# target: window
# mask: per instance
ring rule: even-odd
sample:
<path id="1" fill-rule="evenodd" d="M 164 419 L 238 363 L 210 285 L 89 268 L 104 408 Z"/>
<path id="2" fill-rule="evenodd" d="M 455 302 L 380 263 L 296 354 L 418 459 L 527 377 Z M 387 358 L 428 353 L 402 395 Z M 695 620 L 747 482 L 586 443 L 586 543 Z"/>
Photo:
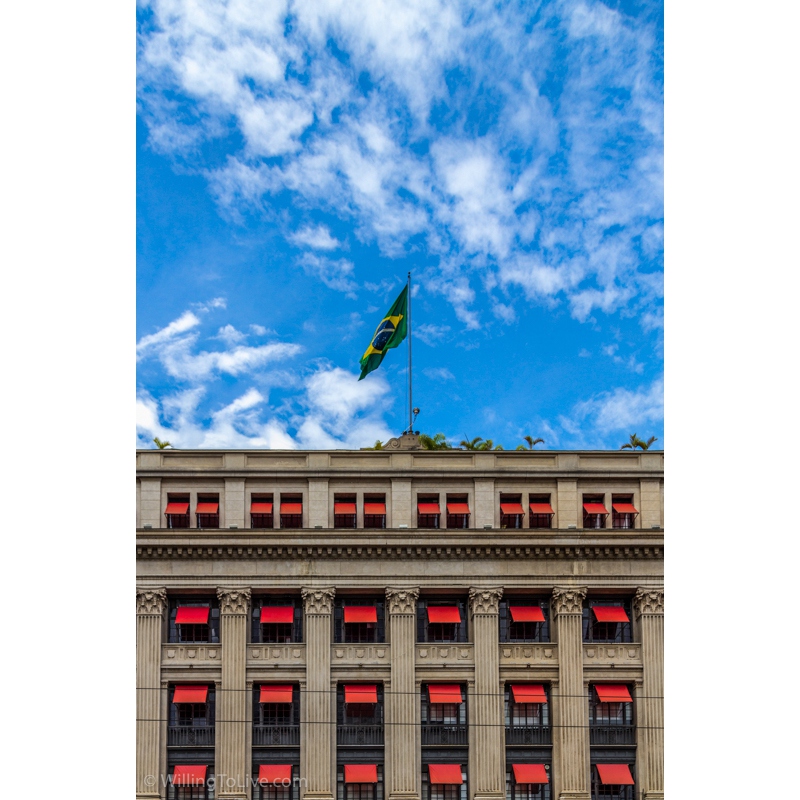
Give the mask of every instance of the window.
<path id="1" fill-rule="evenodd" d="M 385 495 L 381 494 L 376 494 L 364 495 L 364 529 L 386 529 L 386 508 Z"/>
<path id="2" fill-rule="evenodd" d="M 270 597 L 253 598 L 251 617 L 251 628 L 252 642 L 257 643 L 281 644 L 302 642 L 302 606 L 292 597 Z"/>
<path id="3" fill-rule="evenodd" d="M 501 528 L 514 529 L 522 528 L 522 522 L 524 515 L 524 511 L 521 502 L 521 495 L 517 494 L 500 494 L 500 509 L 501 513 L 500 524 Z"/>
<path id="4" fill-rule="evenodd" d="M 213 769 L 210 765 L 184 764 L 177 764 L 172 768 L 169 778 L 167 790 L 167 800 L 214 800 L 213 780 L 209 780 L 209 776 L 213 776 Z"/>
<path id="5" fill-rule="evenodd" d="M 586 529 L 602 529 L 606 527 L 606 521 L 608 512 L 604 504 L 605 500 L 602 494 L 595 495 L 583 494 L 583 527 Z"/>
<path id="6" fill-rule="evenodd" d="M 552 526 L 552 521 L 554 514 L 550 501 L 550 495 L 530 495 L 529 500 L 529 527 L 532 529 L 550 529 Z"/>
<path id="7" fill-rule="evenodd" d="M 633 504 L 633 499 L 632 495 L 612 495 L 612 527 L 615 529 L 631 529 L 635 527 L 635 520 L 639 513 Z"/>
<path id="8" fill-rule="evenodd" d="M 382 598 L 356 598 L 336 597 L 334 603 L 334 642 L 339 643 L 376 643 L 385 641 L 384 602 Z"/>
<path id="9" fill-rule="evenodd" d="M 296 765 L 285 763 L 281 764 L 254 764 L 253 772 L 256 782 L 253 788 L 253 800 L 299 800 L 299 783 Z"/>
<path id="10" fill-rule="evenodd" d="M 188 494 L 168 494 L 168 502 L 164 512 L 166 520 L 166 527 L 169 529 L 186 529 L 190 527 L 190 518 L 189 509 L 190 499 Z"/>
<path id="11" fill-rule="evenodd" d="M 452 528 L 469 529 L 470 511 L 467 495 L 454 495 L 448 494 L 446 497 L 446 524 L 448 529 Z"/>
<path id="12" fill-rule="evenodd" d="M 189 598 L 182 599 L 170 598 L 170 616 L 168 640 L 171 643 L 219 643 L 219 609 L 217 600 Z"/>
<path id="13" fill-rule="evenodd" d="M 357 525 L 356 495 L 337 495 L 334 496 L 334 528 L 355 529 Z"/>
<path id="14" fill-rule="evenodd" d="M 467 800 L 467 782 L 466 763 L 429 763 L 422 766 L 422 800 Z"/>
<path id="15" fill-rule="evenodd" d="M 344 763 L 337 766 L 337 800 L 383 800 L 383 765 L 379 763 Z M 371 758 L 378 762 L 377 754 L 372 754 Z"/>
<path id="16" fill-rule="evenodd" d="M 197 526 L 200 529 L 218 529 L 220 520 L 219 515 L 219 495 L 198 495 L 196 510 Z"/>
<path id="17" fill-rule="evenodd" d="M 629 686 L 625 684 L 597 684 L 589 686 L 589 703 L 590 745 L 620 745 L 635 744 L 635 729 L 633 717 L 633 703 Z"/>
<path id="18" fill-rule="evenodd" d="M 529 763 L 521 761 L 524 756 L 515 756 L 515 762 L 506 765 L 506 800 L 551 800 L 551 787 L 549 779 L 550 763 Z"/>
<path id="19" fill-rule="evenodd" d="M 171 687 L 170 696 L 168 737 L 168 745 L 178 747 L 205 747 L 214 745 L 214 696 L 214 687 L 208 685 L 182 684 Z"/>
<path id="20" fill-rule="evenodd" d="M 548 692 L 544 684 L 524 683 L 516 683 L 505 686 L 505 711 L 506 743 L 510 745 L 548 745 L 552 743 L 552 735 L 549 714 Z"/>
<path id="21" fill-rule="evenodd" d="M 273 504 L 273 497 L 271 494 L 267 495 L 257 495 L 253 494 L 251 498 L 250 514 L 251 516 L 251 528 L 256 529 L 270 529 L 274 527 Z"/>
<path id="22" fill-rule="evenodd" d="M 297 529 L 302 528 L 302 517 L 303 507 L 301 495 L 287 495 L 281 494 L 280 513 L 280 527 L 283 529 Z"/>
<path id="23" fill-rule="evenodd" d="M 549 642 L 549 601 L 541 599 L 507 596 L 502 599 L 499 606 L 500 642 Z"/>
<path id="24" fill-rule="evenodd" d="M 418 495 L 418 514 L 417 527 L 424 529 L 438 529 L 440 526 L 440 508 L 438 495 Z"/>
<path id="25" fill-rule="evenodd" d="M 593 763 L 591 770 L 591 800 L 635 800 L 635 788 L 633 774 L 634 765 L 632 757 L 629 762 L 605 763 Z"/>
<path id="26" fill-rule="evenodd" d="M 467 642 L 466 605 L 464 599 L 452 600 L 423 600 L 417 602 L 418 642 Z"/>
<path id="27" fill-rule="evenodd" d="M 632 642 L 631 613 L 630 600 L 616 598 L 612 599 L 590 599 L 583 611 L 583 642 L 614 643 L 627 643 Z"/>
<path id="28" fill-rule="evenodd" d="M 428 684 L 421 687 L 421 744 L 426 745 L 467 745 L 467 712 L 465 698 L 465 688 L 460 684 Z"/>
<path id="29" fill-rule="evenodd" d="M 356 746 L 360 747 L 381 746 L 384 742 L 383 711 L 383 687 L 376 684 L 340 684 L 337 688 L 337 743 L 341 746 Z"/>
<path id="30" fill-rule="evenodd" d="M 253 725 L 253 746 L 285 746 L 300 745 L 299 689 L 296 684 L 260 684 L 254 688 Z"/>

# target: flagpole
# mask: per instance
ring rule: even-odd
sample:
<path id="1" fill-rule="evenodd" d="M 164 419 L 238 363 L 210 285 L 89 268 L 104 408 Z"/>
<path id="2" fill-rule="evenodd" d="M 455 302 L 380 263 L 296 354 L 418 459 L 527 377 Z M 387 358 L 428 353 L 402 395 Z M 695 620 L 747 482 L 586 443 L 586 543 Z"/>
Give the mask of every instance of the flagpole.
<path id="1" fill-rule="evenodd" d="M 408 431 L 412 432 L 413 423 L 412 406 L 412 341 L 411 318 L 411 273 L 409 270 L 408 275 L 407 307 L 408 309 L 408 396 L 409 424 Z"/>

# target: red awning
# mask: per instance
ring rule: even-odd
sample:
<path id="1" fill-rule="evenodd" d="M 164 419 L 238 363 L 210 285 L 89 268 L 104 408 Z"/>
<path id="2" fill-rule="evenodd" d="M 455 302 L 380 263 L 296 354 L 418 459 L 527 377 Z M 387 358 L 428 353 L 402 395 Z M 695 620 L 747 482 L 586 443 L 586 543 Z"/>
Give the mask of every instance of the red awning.
<path id="1" fill-rule="evenodd" d="M 455 502 L 453 503 L 448 502 L 446 505 L 446 509 L 448 514 L 470 514 L 470 511 L 468 503 Z"/>
<path id="2" fill-rule="evenodd" d="M 273 514 L 273 503 L 270 501 L 252 501 L 250 511 L 251 514 Z"/>
<path id="3" fill-rule="evenodd" d="M 345 703 L 368 703 L 373 704 L 378 702 L 377 691 L 377 685 L 373 684 L 350 684 L 344 686 L 344 695 Z"/>
<path id="4" fill-rule="evenodd" d="M 623 684 L 600 684 L 595 686 L 598 698 L 601 703 L 608 703 L 633 702 L 627 686 Z"/>
<path id="5" fill-rule="evenodd" d="M 386 506 L 385 502 L 368 502 L 364 501 L 364 515 L 386 515 Z"/>
<path id="6" fill-rule="evenodd" d="M 172 781 L 173 785 L 200 785 L 205 782 L 207 769 L 207 765 L 176 765 L 173 770 Z"/>
<path id="7" fill-rule="evenodd" d="M 189 502 L 169 502 L 164 513 L 167 515 L 184 515 L 189 513 Z"/>
<path id="8" fill-rule="evenodd" d="M 513 622 L 544 622 L 545 618 L 541 607 L 537 606 L 510 606 L 509 609 Z"/>
<path id="9" fill-rule="evenodd" d="M 613 503 L 612 506 L 614 512 L 622 514 L 639 514 L 638 510 L 630 503 Z"/>
<path id="10" fill-rule="evenodd" d="M 457 684 L 430 684 L 428 687 L 429 699 L 430 703 L 437 703 L 460 704 L 463 702 L 463 698 L 461 686 Z"/>
<path id="11" fill-rule="evenodd" d="M 500 506 L 502 514 L 509 515 L 516 515 L 525 513 L 521 504 L 522 503 L 501 503 Z"/>
<path id="12" fill-rule="evenodd" d="M 282 501 L 280 509 L 280 513 L 290 515 L 302 514 L 302 503 L 294 502 L 289 502 L 283 503 Z"/>
<path id="13" fill-rule="evenodd" d="M 444 784 L 461 785 L 463 782 L 461 771 L 461 765 L 457 764 L 429 764 L 429 775 L 431 784 Z"/>
<path id="14" fill-rule="evenodd" d="M 219 503 L 217 502 L 198 502 L 196 509 L 196 514 L 218 514 Z"/>
<path id="15" fill-rule="evenodd" d="M 291 776 L 292 766 L 288 764 L 287 765 L 267 764 L 261 764 L 259 768 L 258 783 L 284 784 L 291 781 Z"/>
<path id="16" fill-rule="evenodd" d="M 377 608 L 373 606 L 344 606 L 344 623 L 377 623 Z"/>
<path id="17" fill-rule="evenodd" d="M 428 621 L 431 623 L 461 623 L 461 615 L 457 606 L 427 606 Z"/>
<path id="18" fill-rule="evenodd" d="M 531 502 L 529 506 L 531 514 L 538 515 L 550 515 L 555 514 L 550 503 Z"/>
<path id="19" fill-rule="evenodd" d="M 597 764 L 597 768 L 602 785 L 633 785 L 634 781 L 630 772 L 628 764 Z"/>
<path id="20" fill-rule="evenodd" d="M 203 606 L 182 606 L 177 609 L 176 624 L 208 624 L 208 620 L 210 611 L 210 606 L 207 605 Z"/>
<path id="21" fill-rule="evenodd" d="M 547 699 L 545 691 L 544 685 L 540 684 L 513 684 L 511 687 L 515 703 L 547 703 Z"/>
<path id="22" fill-rule="evenodd" d="M 344 764 L 344 779 L 345 783 L 377 783 L 377 765 L 373 764 Z"/>
<path id="23" fill-rule="evenodd" d="M 334 502 L 334 514 L 356 514 L 356 502 Z"/>
<path id="24" fill-rule="evenodd" d="M 588 514 L 594 514 L 607 515 L 608 513 L 605 507 L 602 503 L 591 502 L 589 503 L 584 503 L 583 505 L 584 511 Z"/>
<path id="25" fill-rule="evenodd" d="M 544 764 L 513 764 L 514 775 L 516 784 L 545 784 L 550 782 Z"/>
<path id="26" fill-rule="evenodd" d="M 598 622 L 629 622 L 629 619 L 623 607 L 619 606 L 593 606 L 592 609 Z"/>
<path id="27" fill-rule="evenodd" d="M 176 685 L 172 702 L 177 704 L 182 703 L 207 703 L 208 685 Z"/>
<path id="28" fill-rule="evenodd" d="M 418 502 L 418 513 L 425 515 L 431 515 L 440 514 L 440 507 L 438 502 Z"/>
<path id="29" fill-rule="evenodd" d="M 263 624 L 281 624 L 292 623 L 294 619 L 294 608 L 290 606 L 265 606 L 261 608 L 260 622 Z"/>
<path id="30" fill-rule="evenodd" d="M 269 685 L 261 685 L 260 690 L 259 703 L 292 703 L 293 686 L 291 684 L 287 685 L 267 684 Z"/>

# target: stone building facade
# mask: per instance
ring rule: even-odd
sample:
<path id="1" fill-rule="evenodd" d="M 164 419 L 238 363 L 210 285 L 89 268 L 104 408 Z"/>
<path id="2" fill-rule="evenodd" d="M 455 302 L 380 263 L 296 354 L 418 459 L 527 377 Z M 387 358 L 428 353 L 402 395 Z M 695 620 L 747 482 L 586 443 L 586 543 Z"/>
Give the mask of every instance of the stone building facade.
<path id="1" fill-rule="evenodd" d="M 137 800 L 214 798 L 245 800 L 587 800 L 595 798 L 654 800 L 663 796 L 663 452 L 589 451 L 422 451 L 406 436 L 386 451 L 137 451 Z"/>

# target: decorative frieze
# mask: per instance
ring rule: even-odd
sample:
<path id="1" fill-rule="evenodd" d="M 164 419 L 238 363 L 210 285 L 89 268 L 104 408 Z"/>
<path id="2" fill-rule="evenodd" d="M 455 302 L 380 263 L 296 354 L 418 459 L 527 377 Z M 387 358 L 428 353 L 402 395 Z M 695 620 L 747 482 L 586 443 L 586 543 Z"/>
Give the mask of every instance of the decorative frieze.
<path id="1" fill-rule="evenodd" d="M 305 613 L 308 615 L 330 615 L 332 612 L 333 602 L 335 595 L 335 588 L 329 587 L 327 588 L 302 588 L 301 593 L 304 603 Z"/>
<path id="2" fill-rule="evenodd" d="M 478 588 L 470 587 L 469 594 L 470 607 L 473 615 L 483 614 L 492 615 L 497 615 L 499 612 L 499 602 L 503 594 L 503 588 Z"/>
<path id="3" fill-rule="evenodd" d="M 138 615 L 150 615 L 161 616 L 166 608 L 167 600 L 166 588 L 156 588 L 154 589 L 137 589 L 136 595 Z"/>
<path id="4" fill-rule="evenodd" d="M 388 587 L 385 592 L 388 604 L 388 610 L 390 614 L 416 614 L 416 604 L 419 594 L 419 587 Z"/>
<path id="5" fill-rule="evenodd" d="M 220 603 L 221 614 L 241 614 L 246 615 L 248 612 L 251 593 L 250 588 L 225 588 L 217 587 L 217 593 Z"/>
<path id="6" fill-rule="evenodd" d="M 587 593 L 587 587 L 556 587 L 553 591 L 553 596 L 552 610 L 556 615 L 573 614 L 582 614 L 583 606 L 583 602 Z"/>
<path id="7" fill-rule="evenodd" d="M 664 593 L 663 589 L 646 589 L 641 587 L 637 589 L 634 599 L 634 608 L 638 616 L 649 614 L 664 614 Z"/>

